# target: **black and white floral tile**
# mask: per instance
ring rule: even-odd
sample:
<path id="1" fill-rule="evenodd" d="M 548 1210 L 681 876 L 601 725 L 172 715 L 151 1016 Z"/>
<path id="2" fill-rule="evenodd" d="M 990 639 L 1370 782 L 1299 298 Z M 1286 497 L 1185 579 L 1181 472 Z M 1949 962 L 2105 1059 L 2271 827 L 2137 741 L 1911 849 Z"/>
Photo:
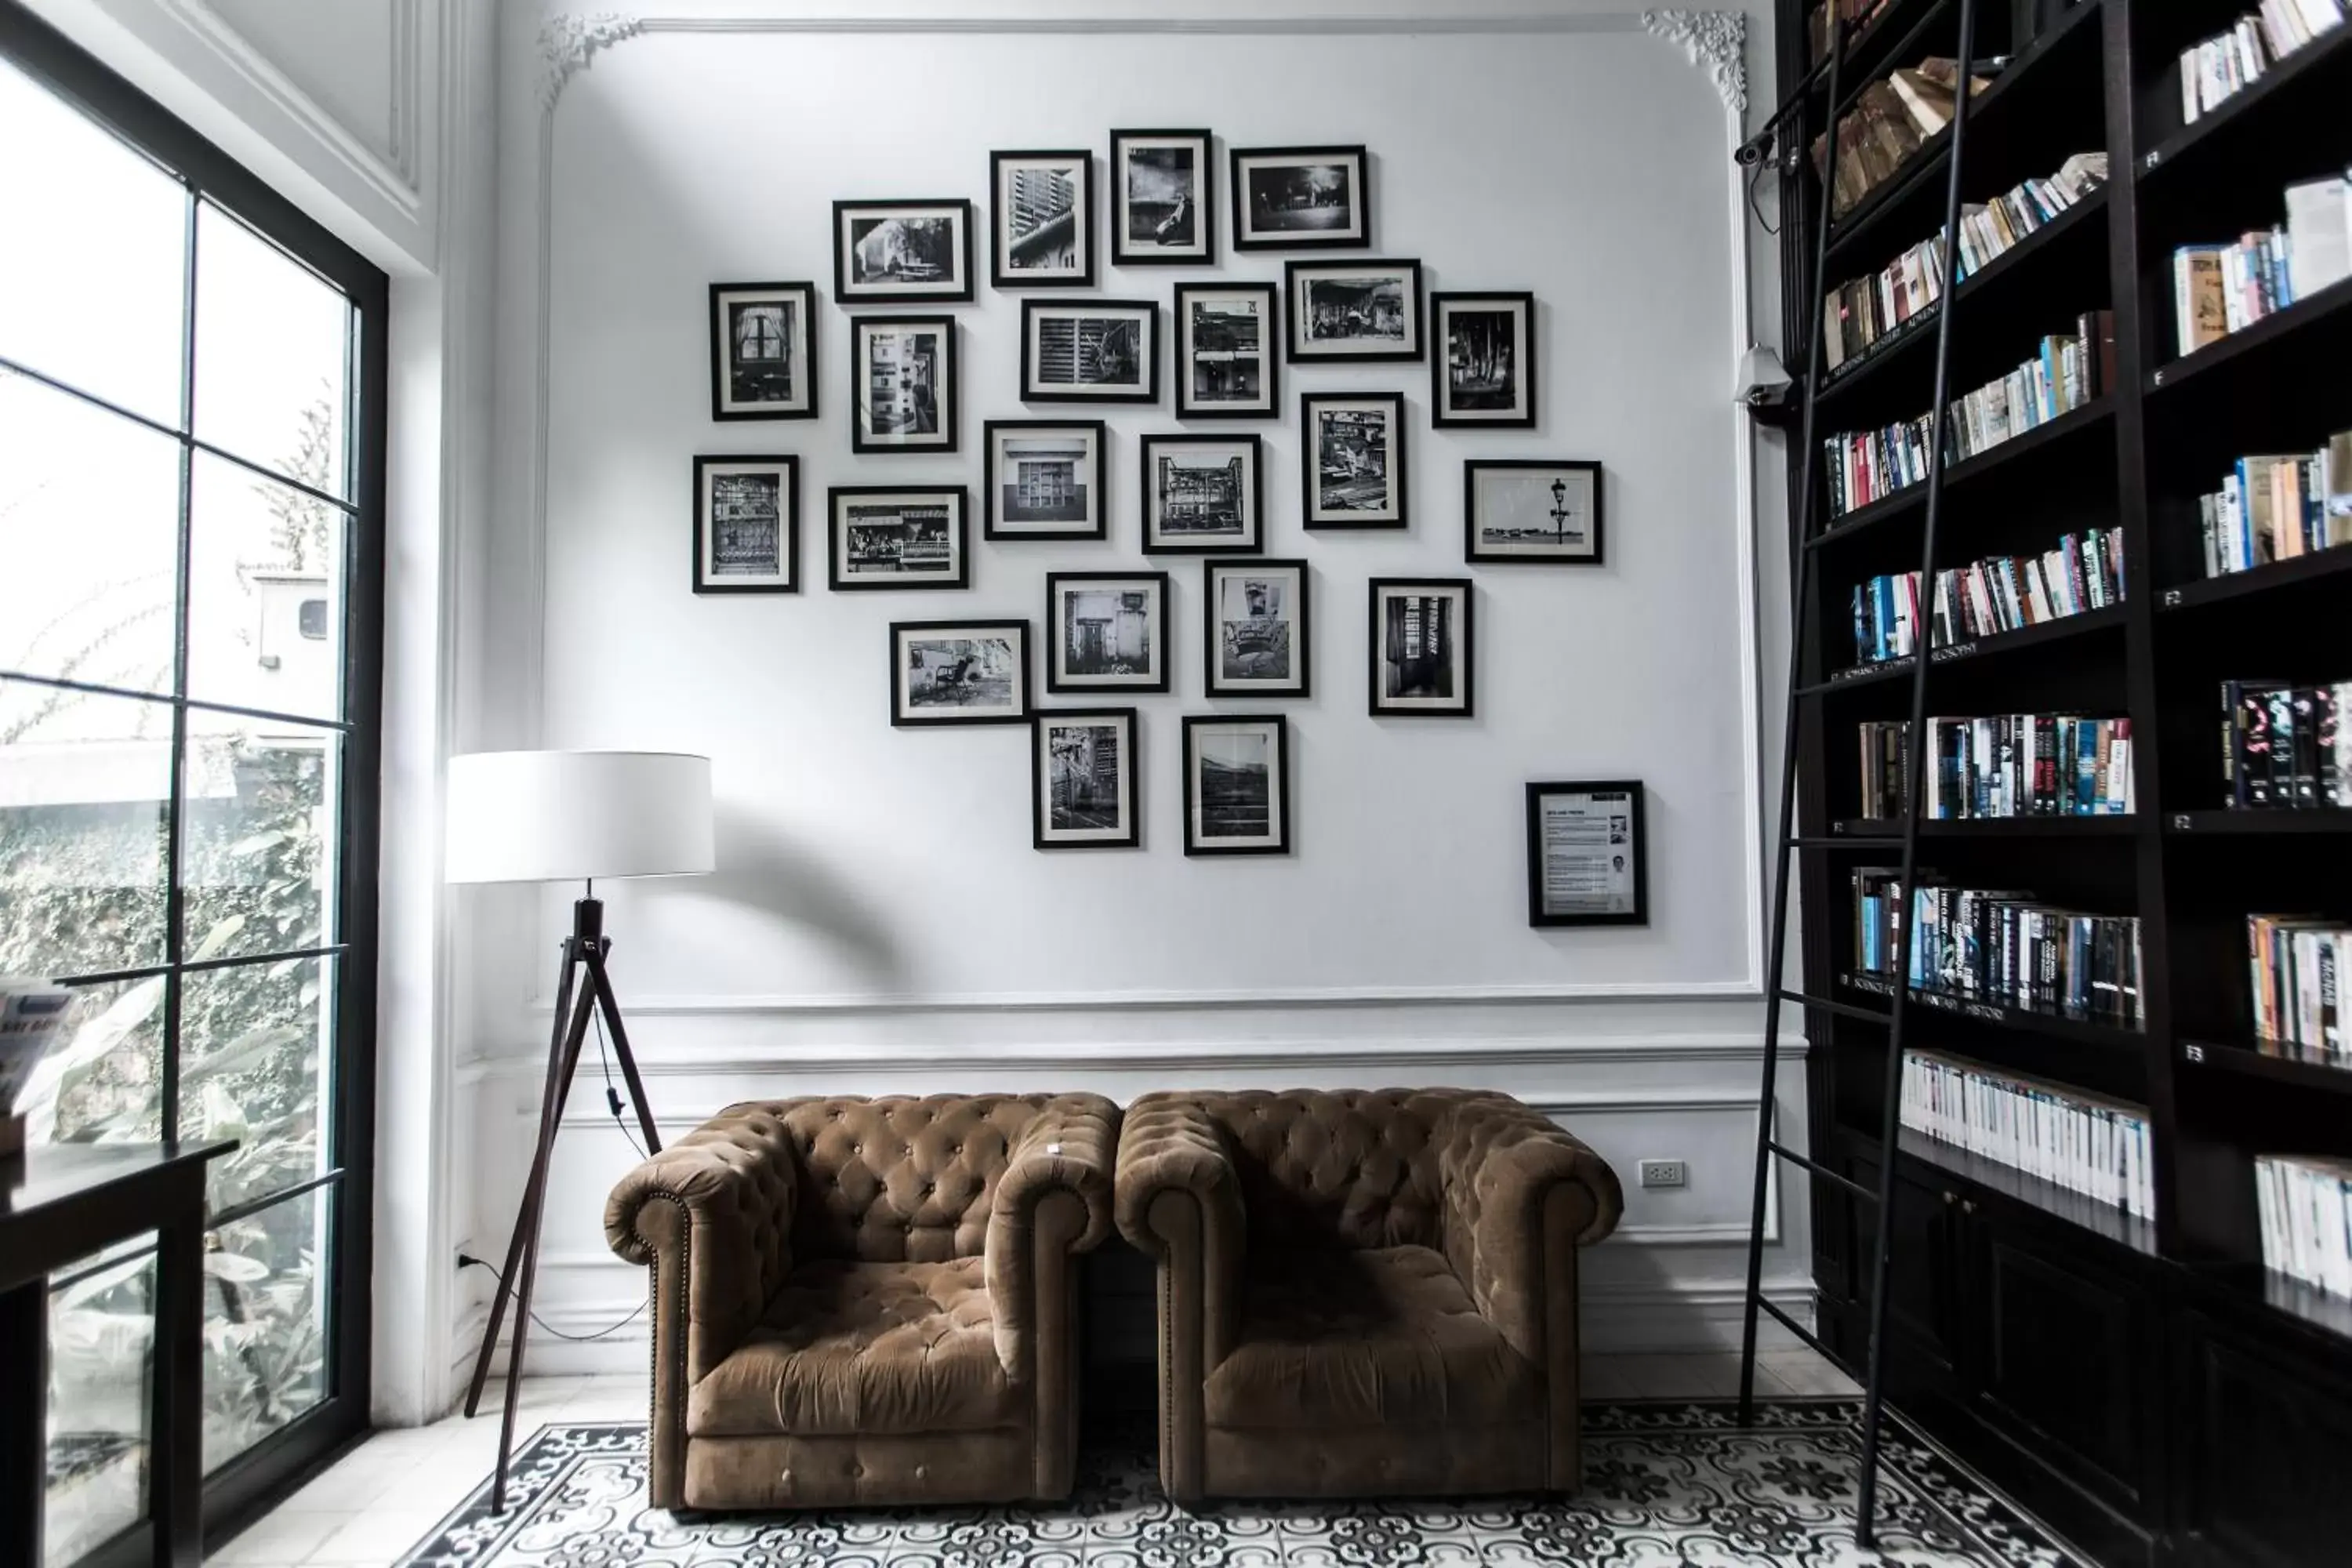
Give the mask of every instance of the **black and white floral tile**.
<path id="1" fill-rule="evenodd" d="M 645 1504 L 645 1426 L 637 1422 L 547 1426 L 517 1456 L 507 1515 L 491 1515 L 486 1483 L 402 1560 L 404 1568 L 1504 1568 L 1538 1564 L 1648 1568 L 2072 1568 L 2077 1560 L 2031 1520 L 1896 1421 L 1888 1424 L 1877 1552 L 1859 1548 L 1853 1532 L 1860 1404 L 1847 1399 L 1760 1404 L 1751 1425 L 1740 1426 L 1731 1404 L 1612 1405 L 1587 1409 L 1585 1490 L 1575 1499 L 1502 1498 L 1466 1501 L 1231 1502 L 1186 1512 L 1167 1500 L 1157 1485 L 1148 1421 L 1103 1435 L 1087 1452 L 1074 1497 L 1063 1505 L 731 1517 L 671 1513 Z"/>

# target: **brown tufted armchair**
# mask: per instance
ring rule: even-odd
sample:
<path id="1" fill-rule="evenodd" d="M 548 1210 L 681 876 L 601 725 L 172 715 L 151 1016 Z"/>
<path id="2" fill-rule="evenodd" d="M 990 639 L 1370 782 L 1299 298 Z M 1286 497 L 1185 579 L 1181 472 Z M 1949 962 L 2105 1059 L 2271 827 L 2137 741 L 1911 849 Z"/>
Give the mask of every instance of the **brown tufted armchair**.
<path id="1" fill-rule="evenodd" d="M 1118 1152 L 1117 1215 L 1123 1234 L 1159 1260 L 1160 1477 L 1167 1494 L 1182 1502 L 1211 1496 L 1354 1496 L 1575 1489 L 1579 1482 L 1577 1247 L 1604 1238 L 1622 1211 L 1619 1183 L 1605 1162 L 1538 1112 L 1500 1092 L 1393 1089 L 1373 1092 L 1152 1093 L 1129 1106 Z"/>
<path id="2" fill-rule="evenodd" d="M 1118 1109 L 1097 1095 L 800 1099 L 736 1105 L 629 1173 L 613 1191 L 606 1211 L 607 1241 L 623 1258 L 650 1266 L 654 1326 L 650 1500 L 664 1508 L 765 1509 L 1062 1499 L 1073 1485 L 1078 1363 L 1071 1255 L 1096 1247 L 1109 1233 Z"/>

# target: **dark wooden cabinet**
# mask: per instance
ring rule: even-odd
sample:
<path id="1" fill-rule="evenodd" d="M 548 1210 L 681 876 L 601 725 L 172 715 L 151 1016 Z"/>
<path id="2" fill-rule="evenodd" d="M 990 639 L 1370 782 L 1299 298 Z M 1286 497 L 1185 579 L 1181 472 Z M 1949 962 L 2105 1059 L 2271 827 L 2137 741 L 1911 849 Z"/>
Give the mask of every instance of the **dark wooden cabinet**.
<path id="1" fill-rule="evenodd" d="M 2181 1488 L 2179 1531 L 2185 1564 L 2257 1564 L 2263 1568 L 2304 1568 L 2352 1558 L 2352 1375 L 2298 1352 L 2295 1336 L 2234 1326 L 2196 1310 L 2184 1316 L 2178 1369 Z"/>

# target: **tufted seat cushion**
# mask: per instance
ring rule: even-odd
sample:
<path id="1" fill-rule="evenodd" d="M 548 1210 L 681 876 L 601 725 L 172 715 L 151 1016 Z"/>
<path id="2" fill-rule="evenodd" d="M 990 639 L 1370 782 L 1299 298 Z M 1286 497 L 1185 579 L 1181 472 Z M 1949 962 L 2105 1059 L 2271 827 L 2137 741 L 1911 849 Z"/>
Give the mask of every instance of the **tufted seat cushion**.
<path id="1" fill-rule="evenodd" d="M 1532 1370 L 1485 1318 L 1442 1255 L 1425 1247 L 1404 1246 L 1296 1257 L 1278 1268 L 1261 1258 L 1244 1287 L 1240 1341 L 1205 1381 L 1204 1402 L 1208 1424 L 1221 1427 L 1349 1428 L 1380 1425 L 1467 1426 L 1528 1419 L 1539 1411 L 1540 1385 Z"/>
<path id="2" fill-rule="evenodd" d="M 688 1436 L 883 1434 L 988 1428 L 1023 1420 L 1022 1394 L 1008 1377 L 992 1342 L 993 1325 L 981 1258 L 972 1257 L 935 1263 L 861 1263 L 821 1259 L 794 1271 L 748 1338 L 692 1389 L 686 1415 Z"/>

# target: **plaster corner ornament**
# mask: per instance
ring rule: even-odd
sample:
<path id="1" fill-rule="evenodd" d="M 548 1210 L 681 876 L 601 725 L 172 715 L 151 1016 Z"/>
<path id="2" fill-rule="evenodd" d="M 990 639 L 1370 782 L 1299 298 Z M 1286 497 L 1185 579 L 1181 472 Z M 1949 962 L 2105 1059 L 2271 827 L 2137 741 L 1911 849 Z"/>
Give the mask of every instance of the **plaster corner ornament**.
<path id="1" fill-rule="evenodd" d="M 1745 56 L 1747 20 L 1744 13 L 1670 9 L 1643 11 L 1642 23 L 1646 31 L 1670 43 L 1679 45 L 1691 63 L 1706 70 L 1726 107 L 1737 114 L 1745 114 L 1748 103 Z"/>
<path id="2" fill-rule="evenodd" d="M 610 12 L 584 15 L 563 13 L 550 16 L 540 31 L 540 44 L 543 58 L 542 101 L 551 110 L 571 78 L 586 66 L 596 52 L 640 33 L 645 26 L 641 18 Z"/>

